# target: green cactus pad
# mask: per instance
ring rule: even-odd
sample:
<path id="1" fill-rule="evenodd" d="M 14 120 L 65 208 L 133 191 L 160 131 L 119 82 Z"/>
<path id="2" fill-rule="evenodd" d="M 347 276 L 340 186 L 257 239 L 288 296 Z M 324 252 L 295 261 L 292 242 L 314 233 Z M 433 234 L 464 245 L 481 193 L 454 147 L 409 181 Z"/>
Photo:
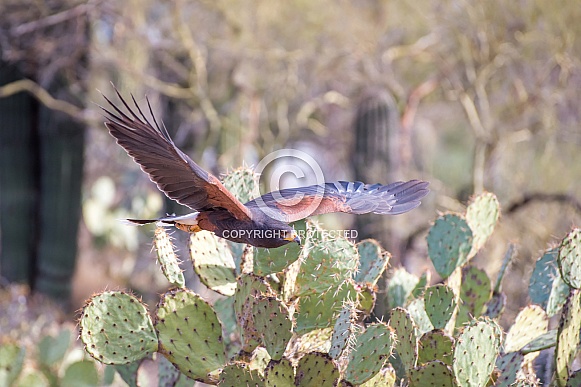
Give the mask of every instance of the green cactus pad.
<path id="1" fill-rule="evenodd" d="M 367 284 L 363 285 L 358 284 L 356 285 L 357 291 L 357 308 L 363 316 L 369 316 L 372 312 L 375 306 L 377 299 L 377 295 L 376 291 Z"/>
<path id="2" fill-rule="evenodd" d="M 222 327 L 212 307 L 198 295 L 187 289 L 173 289 L 162 296 L 157 306 L 155 326 L 159 339 L 159 351 L 183 373 L 192 379 L 208 383 L 217 382 L 217 372 L 226 362 L 224 341 L 222 335 Z"/>
<path id="3" fill-rule="evenodd" d="M 83 386 L 99 386 L 99 377 L 95 362 L 87 359 L 88 360 L 82 360 L 76 361 L 67 366 L 61 379 L 59 385 L 64 387 Z"/>
<path id="4" fill-rule="evenodd" d="M 526 354 L 533 352 L 537 352 L 542 350 L 556 346 L 557 340 L 557 330 L 553 329 L 539 336 L 532 340 L 523 347 L 520 351 L 521 353 Z"/>
<path id="5" fill-rule="evenodd" d="M 158 364 L 158 386 L 175 386 L 179 379 L 182 374 L 176 367 L 163 356 L 158 356 L 156 360 L 157 360 Z"/>
<path id="6" fill-rule="evenodd" d="M 558 269 L 557 257 L 559 252 L 558 248 L 553 248 L 545 252 L 537 261 L 530 279 L 529 288 L 529 295 L 532 302 L 541 306 L 546 310 L 549 317 L 555 315 L 563 306 L 567 298 L 569 291 L 569 287 L 562 279 Z"/>
<path id="7" fill-rule="evenodd" d="M 453 368 L 459 387 L 485 386 L 489 380 L 494 369 L 497 356 L 499 352 L 500 345 L 500 341 L 498 337 L 497 326 L 487 321 L 475 321 L 470 325 L 465 326 L 457 340 L 454 352 Z"/>
<path id="8" fill-rule="evenodd" d="M 456 385 L 453 372 L 447 364 L 438 360 L 434 360 L 417 367 L 411 370 L 409 375 L 410 387 L 431 387 L 435 386 L 442 387 L 455 387 Z"/>
<path id="9" fill-rule="evenodd" d="M 516 382 L 517 378 L 517 374 L 521 369 L 523 365 L 524 361 L 524 355 L 519 352 L 511 352 L 501 356 L 497 359 L 496 366 L 500 371 L 500 374 L 496 382 L 495 386 L 503 387 L 507 387 L 511 386 Z"/>
<path id="10" fill-rule="evenodd" d="M 485 316 L 494 319 L 499 317 L 503 312 L 506 305 L 506 300 L 507 298 L 505 293 L 501 292 L 498 293 L 494 292 L 490 300 L 485 304 L 485 310 L 483 314 Z"/>
<path id="11" fill-rule="evenodd" d="M 581 370 L 576 370 L 578 371 L 573 372 L 567 381 L 566 387 L 576 387 L 581 386 Z"/>
<path id="12" fill-rule="evenodd" d="M 9 385 L 15 387 L 32 387 L 30 386 L 39 387 L 47 387 L 51 386 L 46 376 L 39 370 L 30 370 L 24 374 L 20 377 L 18 379 L 16 383 Z M 2 379 L 0 379 L 0 382 L 2 382 Z"/>
<path id="13" fill-rule="evenodd" d="M 264 373 L 265 383 L 265 387 L 277 387 L 294 386 L 295 372 L 293 367 L 289 360 L 283 359 L 279 361 L 270 361 L 266 368 Z"/>
<path id="14" fill-rule="evenodd" d="M 25 354 L 25 349 L 13 343 L 7 343 L 0 346 L 0 385 L 5 386 L 10 386 L 18 378 L 23 366 Z"/>
<path id="15" fill-rule="evenodd" d="M 169 282 L 173 285 L 182 288 L 185 286 L 185 279 L 179 265 L 179 261 L 175 253 L 171 238 L 164 227 L 157 227 L 154 236 L 154 246 L 157 254 L 157 258 L 162 270 L 162 272 Z"/>
<path id="16" fill-rule="evenodd" d="M 393 329 L 382 323 L 376 323 L 368 326 L 365 331 L 358 335 L 353 350 L 349 353 L 347 366 L 344 375 L 345 380 L 354 384 L 362 384 L 376 375 L 382 368 L 392 354 L 396 339 Z"/>
<path id="17" fill-rule="evenodd" d="M 557 332 L 557 343 L 555 353 L 555 369 L 556 379 L 559 386 L 565 386 L 571 372 L 571 368 L 577 349 L 580 340 L 581 318 L 581 291 L 578 289 L 572 289 L 566 303 L 564 305 Z"/>
<path id="18" fill-rule="evenodd" d="M 234 298 L 234 307 L 235 315 L 242 341 L 243 349 L 247 352 L 252 352 L 256 346 L 260 344 L 260 337 L 255 328 L 253 310 L 253 301 L 260 296 L 270 296 L 275 295 L 268 283 L 263 278 L 250 274 L 243 274 L 238 278 L 236 292 Z"/>
<path id="19" fill-rule="evenodd" d="M 228 349 L 233 340 L 236 341 L 237 331 L 238 327 L 237 327 L 235 311 L 234 310 L 234 297 L 226 297 L 218 299 L 214 302 L 213 308 L 217 315 L 219 320 L 222 324 L 224 341 Z"/>
<path id="20" fill-rule="evenodd" d="M 38 346 L 38 359 L 40 363 L 49 367 L 61 362 L 67 351 L 70 343 L 71 331 L 65 328 L 61 330 L 57 336 L 44 336 Z"/>
<path id="21" fill-rule="evenodd" d="M 292 321 L 289 315 L 289 311 L 285 304 L 274 297 L 264 296 L 260 296 L 254 300 L 253 307 L 254 323 L 263 344 L 273 360 L 280 360 L 292 336 Z"/>
<path id="22" fill-rule="evenodd" d="M 456 327 L 459 327 L 473 318 L 476 318 L 482 315 L 486 303 L 490 300 L 492 293 L 491 284 L 490 280 L 485 271 L 472 266 L 462 267 L 462 281 L 460 291 L 460 300 L 463 300 L 459 305 L 458 314 L 456 320 Z"/>
<path id="23" fill-rule="evenodd" d="M 138 380 L 137 382 L 139 368 L 144 359 L 141 359 L 134 362 L 127 364 L 119 364 L 113 366 L 116 371 L 125 382 L 131 387 L 138 387 Z"/>
<path id="24" fill-rule="evenodd" d="M 408 311 L 402 308 L 396 308 L 391 310 L 389 326 L 393 328 L 397 335 L 397 339 L 394 348 L 398 355 L 401 362 L 405 369 L 410 369 L 416 366 L 418 353 L 418 343 L 416 334 L 417 328 L 411 316 Z"/>
<path id="25" fill-rule="evenodd" d="M 506 353 L 520 350 L 529 342 L 539 336 L 547 332 L 548 324 L 548 319 L 546 313 L 540 306 L 534 305 L 530 305 L 521 310 L 517 316 L 514 323 L 511 327 L 506 336 L 504 343 L 504 350 Z"/>
<path id="26" fill-rule="evenodd" d="M 250 370 L 257 370 L 260 375 L 264 377 L 264 371 L 268 364 L 272 360 L 268 352 L 265 348 L 261 347 L 257 347 L 252 353 L 250 360 L 248 364 Z"/>
<path id="27" fill-rule="evenodd" d="M 423 298 L 418 298 L 410 302 L 407 308 L 408 311 L 412 317 L 417 327 L 417 336 L 421 336 L 425 333 L 434 329 L 434 327 L 429 318 L 425 310 L 424 302 Z"/>
<path id="28" fill-rule="evenodd" d="M 473 239 L 473 235 L 471 229 L 465 219 L 459 215 L 453 214 L 447 214 L 438 218 L 430 230 L 427 239 L 429 256 L 436 270 L 441 277 L 446 278 L 458 267 L 464 264 L 468 259 L 472 247 Z"/>
<path id="29" fill-rule="evenodd" d="M 345 302 L 355 302 L 357 295 L 355 286 L 350 280 L 331 288 L 320 294 L 305 295 L 299 298 L 298 308 L 295 312 L 296 320 L 295 333 L 302 334 L 312 330 L 333 327 L 337 316 L 342 307 Z"/>
<path id="30" fill-rule="evenodd" d="M 143 358 L 158 349 L 158 340 L 154 330 L 153 325 L 145 305 L 132 295 L 118 291 L 109 291 L 94 296 L 88 301 L 83 309 L 79 323 L 80 327 L 80 337 L 85 346 L 86 351 L 97 360 L 106 364 L 127 364 Z"/>
<path id="31" fill-rule="evenodd" d="M 453 358 L 454 338 L 441 329 L 436 329 L 422 335 L 419 341 L 418 364 L 422 364 L 437 360 L 444 362 L 447 366 L 452 366 L 453 362 Z"/>
<path id="32" fill-rule="evenodd" d="M 236 363 L 231 363 L 225 366 L 219 376 L 218 386 L 223 387 L 241 387 L 245 386 L 260 387 L 266 386 L 263 379 L 259 374 L 257 370 L 250 370 L 248 365 L 246 363 L 234 362 Z"/>
<path id="33" fill-rule="evenodd" d="M 190 235 L 189 247 L 190 255 L 194 269 L 202 282 L 209 288 L 223 295 L 230 296 L 234 294 L 236 289 L 236 284 L 235 263 L 230 249 L 224 239 L 218 237 L 212 233 L 207 231 L 201 231 Z"/>
<path id="34" fill-rule="evenodd" d="M 427 287 L 431 281 L 431 271 L 427 270 L 422 273 L 422 274 L 419 278 L 419 280 L 415 286 L 411 293 L 411 297 L 413 298 L 417 298 L 421 297 L 424 293 Z"/>
<path id="35" fill-rule="evenodd" d="M 287 348 L 285 355 L 295 365 L 301 357 L 306 354 L 312 352 L 317 352 L 328 353 L 331 346 L 331 339 L 333 331 L 333 328 L 327 328 L 323 329 L 317 329 L 299 336 L 295 335 Z"/>
<path id="36" fill-rule="evenodd" d="M 357 269 L 358 261 L 358 255 L 357 250 L 353 244 L 347 240 L 342 238 L 337 238 L 319 242 L 317 244 L 307 247 L 308 255 L 301 264 L 299 272 L 296 279 L 295 288 L 295 295 L 300 296 L 310 294 L 317 294 L 325 292 L 330 288 L 335 287 L 340 284 L 351 278 Z"/>
<path id="37" fill-rule="evenodd" d="M 467 208 L 466 215 L 466 220 L 473 233 L 473 239 L 472 250 L 469 256 L 474 256 L 484 245 L 492 233 L 498 221 L 500 214 L 500 206 L 498 200 L 494 194 L 487 192 L 485 192 L 473 198 Z"/>
<path id="38" fill-rule="evenodd" d="M 334 360 L 327 354 L 316 352 L 312 352 L 307 354 L 300 359 L 296 371 L 295 382 L 295 386 L 299 386 L 310 387 L 314 386 L 321 387 L 333 387 L 337 385 L 340 375 L 338 367 Z"/>
<path id="39" fill-rule="evenodd" d="M 338 316 L 334 326 L 331 342 L 331 348 L 329 351 L 329 355 L 336 360 L 341 356 L 349 341 L 353 336 L 355 329 L 355 324 L 357 313 L 353 304 L 354 303 L 345 303 Z"/>
<path id="40" fill-rule="evenodd" d="M 270 274 L 281 272 L 294 262 L 298 260 L 301 255 L 302 247 L 295 243 L 290 243 L 286 245 L 278 248 L 271 249 L 261 248 L 254 248 L 253 272 L 257 275 L 262 276 L 266 276 Z M 293 227 L 299 235 L 306 235 L 306 221 L 298 221 L 293 224 Z"/>
<path id="41" fill-rule="evenodd" d="M 357 249 L 360 258 L 358 270 L 354 277 L 355 281 L 362 284 L 370 284 L 371 286 L 375 286 L 386 268 L 391 257 L 389 252 L 384 251 L 376 240 L 370 239 L 361 241 L 357 245 Z"/>
<path id="42" fill-rule="evenodd" d="M 242 167 L 229 172 L 223 179 L 223 184 L 240 202 L 245 203 L 259 196 L 260 196 L 259 187 L 259 175 L 249 168 Z"/>
<path id="43" fill-rule="evenodd" d="M 424 297 L 425 310 L 435 329 L 443 329 L 446 325 L 452 316 L 456 307 L 456 297 L 452 289 L 444 285 L 435 285 L 426 289 Z"/>
<path id="44" fill-rule="evenodd" d="M 388 304 L 391 309 L 398 307 L 406 307 L 407 303 L 410 298 L 413 291 L 419 281 L 418 277 L 406 271 L 404 267 L 396 269 L 388 280 L 387 287 L 387 298 Z"/>
<path id="45" fill-rule="evenodd" d="M 559 269 L 563 279 L 570 287 L 578 289 L 581 288 L 581 229 L 577 228 L 571 231 L 562 241 L 559 247 L 558 259 Z"/>
<path id="46" fill-rule="evenodd" d="M 359 386 L 363 387 L 394 387 L 396 380 L 396 376 L 395 372 L 392 367 L 388 366 L 388 367 L 382 369 L 373 377 L 364 383 Z"/>

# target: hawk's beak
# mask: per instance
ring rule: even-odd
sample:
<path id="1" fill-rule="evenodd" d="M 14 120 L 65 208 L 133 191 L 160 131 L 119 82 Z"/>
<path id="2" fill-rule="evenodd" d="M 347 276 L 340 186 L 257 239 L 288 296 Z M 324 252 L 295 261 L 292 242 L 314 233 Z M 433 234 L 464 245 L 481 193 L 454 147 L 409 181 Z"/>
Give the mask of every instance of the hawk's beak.
<path id="1" fill-rule="evenodd" d="M 299 245 L 301 245 L 301 240 L 297 233 L 293 232 L 291 235 L 283 239 L 291 242 L 295 242 Z"/>

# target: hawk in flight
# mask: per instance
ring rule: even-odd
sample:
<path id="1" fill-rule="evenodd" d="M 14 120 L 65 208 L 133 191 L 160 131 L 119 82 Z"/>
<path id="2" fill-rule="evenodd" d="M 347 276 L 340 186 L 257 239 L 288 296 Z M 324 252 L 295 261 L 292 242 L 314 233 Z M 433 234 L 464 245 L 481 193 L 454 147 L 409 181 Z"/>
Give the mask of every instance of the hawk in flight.
<path id="1" fill-rule="evenodd" d="M 158 125 L 148 100 L 148 108 L 153 120 L 153 126 L 132 96 L 135 108 L 131 108 L 116 89 L 118 96 L 125 108 L 125 112 L 104 96 L 111 108 L 100 107 L 106 112 L 106 126 L 110 133 L 166 196 L 196 211 L 182 216 L 169 216 L 157 219 L 127 219 L 131 223 L 140 224 L 158 222 L 164 225 L 172 225 L 179 229 L 189 232 L 208 230 L 225 239 L 258 247 L 275 248 L 291 242 L 300 243 L 300 239 L 289 223 L 314 215 L 335 212 L 359 214 L 371 213 L 396 215 L 409 211 L 420 205 L 420 200 L 429 193 L 427 182 L 416 180 L 397 182 L 387 185 L 343 181 L 274 191 L 243 204 L 234 197 L 216 177 L 203 169 L 175 145 L 164 126 Z"/>

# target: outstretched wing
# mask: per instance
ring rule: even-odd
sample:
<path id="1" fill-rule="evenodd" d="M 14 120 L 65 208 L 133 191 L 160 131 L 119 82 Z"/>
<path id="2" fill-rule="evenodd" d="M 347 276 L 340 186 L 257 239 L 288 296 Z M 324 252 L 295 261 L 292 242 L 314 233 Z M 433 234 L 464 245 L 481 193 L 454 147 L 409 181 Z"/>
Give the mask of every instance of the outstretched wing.
<path id="1" fill-rule="evenodd" d="M 409 211 L 420 205 L 420 200 L 429 193 L 428 182 L 417 180 L 413 180 L 405 182 L 398 182 L 387 185 L 376 184 L 370 185 L 359 182 L 339 182 L 295 188 L 285 189 L 266 194 L 245 204 L 248 208 L 258 208 L 270 217 L 287 222 L 292 222 L 309 216 L 334 212 L 340 212 L 358 214 L 370 213 L 395 215 Z"/>
<path id="2" fill-rule="evenodd" d="M 222 208 L 228 211 L 236 218 L 240 220 L 249 220 L 251 216 L 249 210 L 230 193 L 216 177 L 203 169 L 184 153 L 176 147 L 165 128 L 160 128 L 156 121 L 148 100 L 148 105 L 155 127 L 146 118 L 133 97 L 131 97 L 139 115 L 132 109 L 116 90 L 117 95 L 127 110 L 128 115 L 104 96 L 115 112 L 101 107 L 107 114 L 105 124 L 110 133 L 135 161 L 140 165 L 142 170 L 147 173 L 152 181 L 170 198 L 197 211 L 202 211 L 218 208 Z"/>

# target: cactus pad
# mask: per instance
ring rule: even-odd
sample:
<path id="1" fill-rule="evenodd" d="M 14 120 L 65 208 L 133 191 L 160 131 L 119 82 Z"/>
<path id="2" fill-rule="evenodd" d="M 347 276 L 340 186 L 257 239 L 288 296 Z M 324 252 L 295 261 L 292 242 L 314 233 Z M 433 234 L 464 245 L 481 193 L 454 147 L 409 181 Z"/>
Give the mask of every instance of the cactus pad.
<path id="1" fill-rule="evenodd" d="M 249 168 L 241 167 L 229 172 L 223 179 L 223 184 L 240 202 L 245 203 L 259 196 L 260 196 L 259 187 L 259 175 Z"/>
<path id="2" fill-rule="evenodd" d="M 541 306 L 546 310 L 549 317 L 555 315 L 563 306 L 568 296 L 569 288 L 567 284 L 562 279 L 558 270 L 557 256 L 559 252 L 558 248 L 554 248 L 545 252 L 537 261 L 530 279 L 529 288 L 529 295 L 532 302 Z"/>
<path id="3" fill-rule="evenodd" d="M 200 279 L 207 287 L 223 295 L 229 296 L 233 295 L 236 289 L 236 284 L 235 265 L 231 250 L 224 239 L 219 238 L 212 233 L 207 231 L 201 231 L 190 235 L 189 247 L 190 255 L 194 268 Z"/>
<path id="4" fill-rule="evenodd" d="M 456 343 L 454 355 L 453 369 L 460 387 L 485 386 L 489 380 L 495 366 L 495 362 L 499 351 L 500 343 L 498 336 L 497 327 L 491 323 L 486 321 L 474 321 L 471 325 L 465 326 Z"/>
<path id="5" fill-rule="evenodd" d="M 398 307 L 405 307 L 414 289 L 419 281 L 418 277 L 406 271 L 406 268 L 399 268 L 393 272 L 392 276 L 388 279 L 387 290 L 387 296 L 388 304 L 391 309 Z"/>
<path id="6" fill-rule="evenodd" d="M 456 297 L 452 289 L 444 285 L 436 285 L 426 289 L 424 297 L 425 310 L 435 329 L 443 329 L 446 325 L 452 316 L 456 307 Z"/>
<path id="7" fill-rule="evenodd" d="M 340 376 L 338 366 L 329 355 L 324 353 L 313 352 L 307 354 L 300 359 L 296 370 L 295 385 L 307 387 L 315 386 L 326 387 L 332 387 L 337 385 Z"/>
<path id="8" fill-rule="evenodd" d="M 388 367 L 382 369 L 373 377 L 364 383 L 359 386 L 363 387 L 394 387 L 396 380 L 396 376 L 395 372 L 392 367 L 388 366 Z"/>
<path id="9" fill-rule="evenodd" d="M 546 313 L 540 306 L 534 305 L 530 305 L 521 310 L 517 316 L 514 323 L 511 327 L 506 336 L 504 343 L 504 350 L 506 353 L 520 350 L 523 347 L 532 340 L 546 332 L 548 327 L 548 319 Z"/>
<path id="10" fill-rule="evenodd" d="M 274 294 L 270 286 L 263 278 L 250 274 L 244 274 L 238 278 L 236 292 L 234 298 L 234 308 L 236 320 L 240 331 L 244 351 L 251 352 L 260 343 L 260 337 L 255 328 L 253 310 L 253 304 L 255 299 L 262 295 L 269 296 Z"/>
<path id="11" fill-rule="evenodd" d="M 580 339 L 581 319 L 581 291 L 577 289 L 572 289 L 563 310 L 559 323 L 557 334 L 557 343 L 555 353 L 555 367 L 556 379 L 559 386 L 564 386 L 568 380 L 571 370 L 572 363 L 574 359 Z"/>
<path id="12" fill-rule="evenodd" d="M 382 249 L 378 242 L 372 239 L 367 239 L 357 244 L 357 249 L 360 258 L 358 270 L 354 278 L 357 283 L 368 284 L 375 286 L 388 265 L 391 255 Z"/>
<path id="13" fill-rule="evenodd" d="M 303 355 L 312 352 L 319 352 L 328 353 L 331 346 L 331 340 L 333 328 L 326 328 L 324 329 L 316 329 L 300 336 L 293 337 L 286 353 L 287 357 L 292 360 L 294 365 Z"/>
<path id="14" fill-rule="evenodd" d="M 402 364 L 405 369 L 410 369 L 416 366 L 418 351 L 418 345 L 416 333 L 417 328 L 409 312 L 402 308 L 396 308 L 391 311 L 389 326 L 393 328 L 397 334 L 397 338 L 394 349 L 397 353 Z"/>
<path id="15" fill-rule="evenodd" d="M 212 307 L 198 295 L 189 290 L 181 289 L 173 289 L 163 295 L 158 304 L 155 325 L 159 339 L 159 351 L 183 373 L 193 379 L 207 383 L 217 381 L 217 371 L 226 364 L 225 353 L 225 348 L 222 335 L 222 327 Z"/>
<path id="16" fill-rule="evenodd" d="M 265 386 L 263 379 L 256 370 L 250 370 L 248 365 L 246 363 L 234 362 L 225 366 L 220 374 L 219 379 L 218 386 L 223 387 L 231 387 L 246 386 L 261 387 Z"/>
<path id="17" fill-rule="evenodd" d="M 393 329 L 382 323 L 376 323 L 368 326 L 365 331 L 360 334 L 356 337 L 356 343 L 348 358 L 348 364 L 346 368 L 344 377 L 346 381 L 355 384 L 362 384 L 377 374 L 392 354 L 394 345 L 396 340 Z"/>
<path id="18" fill-rule="evenodd" d="M 179 261 L 175 253 L 171 238 L 164 227 L 157 227 L 154 236 L 154 245 L 157 254 L 157 258 L 162 270 L 162 272 L 169 282 L 173 285 L 179 287 L 185 287 L 185 279 L 179 265 Z"/>
<path id="19" fill-rule="evenodd" d="M 288 359 L 283 359 L 279 361 L 270 361 L 266 368 L 264 373 L 265 383 L 266 387 L 276 387 L 293 386 L 295 378 L 294 368 Z"/>
<path id="20" fill-rule="evenodd" d="M 499 293 L 494 292 L 490 300 L 486 303 L 485 308 L 483 315 L 492 319 L 498 318 L 502 313 L 506 305 L 506 301 L 507 297 L 504 292 L 497 292 Z"/>
<path id="21" fill-rule="evenodd" d="M 497 358 L 496 367 L 500 370 L 500 374 L 495 385 L 501 387 L 507 387 L 511 386 L 515 383 L 517 378 L 517 374 L 521 369 L 523 365 L 524 361 L 524 355 L 519 352 L 511 352 Z"/>
<path id="22" fill-rule="evenodd" d="M 490 279 L 484 271 L 473 266 L 462 267 L 462 281 L 460 289 L 460 298 L 463 302 L 459 306 L 456 322 L 456 328 L 471 320 L 472 317 L 476 318 L 482 315 L 485 304 L 490 300 L 492 293 Z"/>
<path id="23" fill-rule="evenodd" d="M 357 313 L 353 304 L 354 303 L 346 303 L 341 310 L 335 323 L 331 343 L 331 348 L 329 351 L 329 355 L 336 360 L 340 357 L 346 347 L 349 340 L 354 333 L 356 317 Z"/>
<path id="24" fill-rule="evenodd" d="M 578 289 L 581 288 L 581 229 L 578 228 L 571 231 L 562 241 L 559 247 L 558 260 L 559 268 L 562 278 L 570 287 Z"/>
<path id="25" fill-rule="evenodd" d="M 581 370 L 576 370 L 578 371 L 573 372 L 567 381 L 566 387 L 576 387 L 581 386 Z"/>
<path id="26" fill-rule="evenodd" d="M 0 385 L 9 386 L 18 378 L 23 366 L 25 354 L 25 349 L 13 343 L 8 343 L 0 346 Z"/>
<path id="27" fill-rule="evenodd" d="M 430 230 L 427 239 L 429 256 L 436 270 L 442 278 L 447 278 L 458 267 L 466 262 L 472 247 L 473 239 L 473 233 L 466 220 L 459 215 L 453 214 L 447 214 L 438 218 Z"/>
<path id="28" fill-rule="evenodd" d="M 437 360 L 444 362 L 447 366 L 452 366 L 453 358 L 454 338 L 441 329 L 436 329 L 422 335 L 419 341 L 418 364 L 422 364 Z"/>
<path id="29" fill-rule="evenodd" d="M 286 245 L 275 249 L 258 248 L 254 248 L 253 273 L 260 276 L 265 276 L 271 274 L 280 272 L 299 259 L 302 251 L 302 247 L 295 243 L 290 243 Z M 293 224 L 293 227 L 299 235 L 306 235 L 306 221 L 298 221 Z"/>
<path id="30" fill-rule="evenodd" d="M 264 296 L 260 296 L 254 300 L 253 306 L 254 324 L 268 353 L 273 360 L 280 360 L 292 336 L 292 321 L 290 318 L 288 309 L 284 303 L 274 297 Z"/>
<path id="31" fill-rule="evenodd" d="M 430 387 L 434 386 L 443 387 L 455 387 L 456 385 L 453 373 L 449 366 L 438 360 L 434 360 L 411 370 L 409 378 L 410 384 L 411 387 Z"/>
<path id="32" fill-rule="evenodd" d="M 494 194 L 487 192 L 485 192 L 473 198 L 467 208 L 466 215 L 466 220 L 473 233 L 473 239 L 472 250 L 469 256 L 474 256 L 482 247 L 491 235 L 496 225 L 500 215 L 500 206 L 498 200 Z"/>
<path id="33" fill-rule="evenodd" d="M 550 348 L 555 346 L 557 342 L 557 330 L 555 329 L 547 332 L 539 336 L 532 340 L 523 347 L 520 351 L 521 353 L 526 354 L 533 352 L 537 352 L 545 349 Z"/>
<path id="34" fill-rule="evenodd" d="M 407 308 L 408 311 L 412 317 L 417 327 L 417 336 L 420 336 L 425 333 L 434 329 L 434 327 L 429 318 L 425 310 L 424 302 L 423 298 L 418 298 L 410 302 Z"/>
<path id="35" fill-rule="evenodd" d="M 358 255 L 357 250 L 353 244 L 344 238 L 338 238 L 321 241 L 308 247 L 308 257 L 302 262 L 296 279 L 295 288 L 295 294 L 298 296 L 310 294 L 314 294 L 326 292 L 330 288 L 335 287 L 353 276 L 357 269 L 358 261 Z"/>
<path id="36" fill-rule="evenodd" d="M 85 346 L 86 351 L 94 358 L 105 364 L 126 364 L 143 358 L 158 349 L 158 340 L 154 330 L 153 325 L 145 305 L 132 295 L 117 291 L 111 291 L 99 294 L 91 298 L 84 307 L 79 323 L 80 327 L 80 336 Z"/>
<path id="37" fill-rule="evenodd" d="M 296 322 L 295 333 L 302 334 L 315 329 L 334 327 L 337 315 L 345 302 L 354 302 L 358 296 L 354 285 L 351 281 L 347 281 L 338 286 L 331 288 L 320 294 L 305 295 L 299 298 L 298 310 L 295 312 Z"/>
<path id="38" fill-rule="evenodd" d="M 128 364 L 119 364 L 113 366 L 116 371 L 123 380 L 131 387 L 138 387 L 138 380 L 137 382 L 139 368 L 144 359 L 139 360 Z"/>

